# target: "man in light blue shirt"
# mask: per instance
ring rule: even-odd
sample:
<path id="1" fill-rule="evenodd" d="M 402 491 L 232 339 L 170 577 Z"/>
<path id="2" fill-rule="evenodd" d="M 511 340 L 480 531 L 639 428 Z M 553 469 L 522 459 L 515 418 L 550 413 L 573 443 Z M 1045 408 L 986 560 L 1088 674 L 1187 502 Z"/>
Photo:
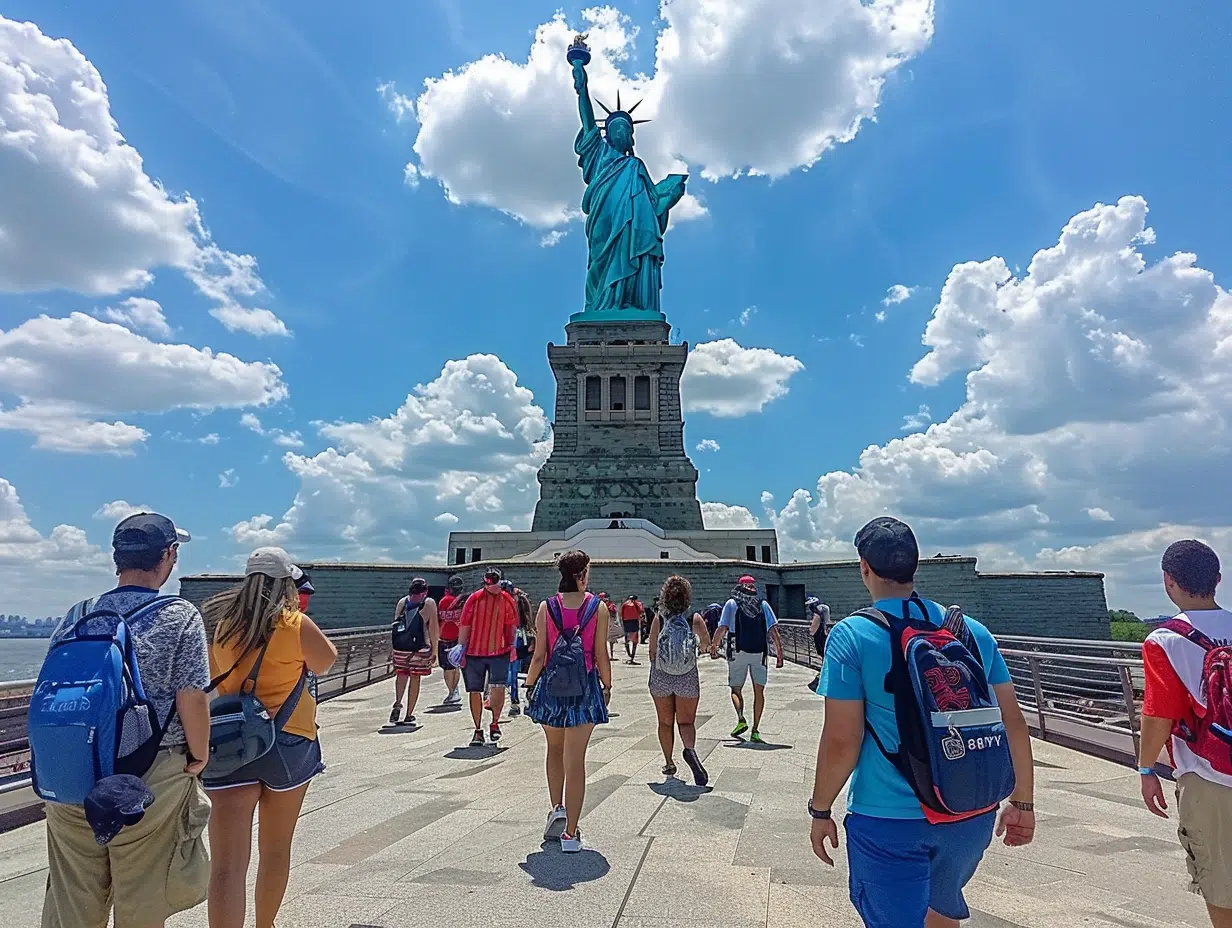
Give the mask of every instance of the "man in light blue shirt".
<path id="1" fill-rule="evenodd" d="M 818 691 L 827 701 L 810 810 L 813 818 L 812 845 L 822 861 L 833 864 L 824 843 L 837 847 L 837 827 L 829 811 L 844 783 L 851 777 L 846 821 L 851 899 L 867 928 L 925 928 L 955 928 L 969 914 L 962 892 L 992 840 L 995 812 L 948 824 L 930 824 L 910 785 L 866 731 L 866 722 L 887 751 L 896 752 L 900 742 L 893 695 L 886 690 L 893 645 L 885 627 L 866 616 L 852 615 L 835 625 L 829 634 Z M 914 579 L 919 560 L 918 545 L 909 525 L 883 516 L 870 522 L 855 536 L 862 578 L 878 610 L 942 626 L 946 609 L 915 594 Z M 1013 762 L 1016 787 L 995 828 L 1009 846 L 1028 844 L 1034 835 L 1033 774 L 1030 739 L 1006 665 L 991 634 L 979 621 L 964 619 L 1000 708 Z"/>
<path id="2" fill-rule="evenodd" d="M 776 617 L 770 605 L 759 595 L 755 578 L 745 575 L 740 578 L 722 612 L 716 635 L 712 638 L 711 657 L 717 657 L 722 642 L 730 634 L 732 638 L 728 656 L 728 675 L 732 701 L 737 715 L 737 723 L 731 734 L 735 738 L 749 730 L 744 711 L 743 687 L 746 679 L 751 676 L 754 690 L 754 717 L 750 739 L 753 743 L 762 744 L 759 726 L 764 707 L 764 692 L 768 679 L 768 653 L 769 639 L 774 641 L 777 669 L 783 666 L 783 650 Z"/>

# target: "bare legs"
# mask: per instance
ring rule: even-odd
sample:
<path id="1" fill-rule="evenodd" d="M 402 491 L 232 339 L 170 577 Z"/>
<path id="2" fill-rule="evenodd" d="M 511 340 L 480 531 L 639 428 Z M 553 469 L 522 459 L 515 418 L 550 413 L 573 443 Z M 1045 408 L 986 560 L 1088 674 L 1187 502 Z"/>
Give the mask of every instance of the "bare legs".
<path id="1" fill-rule="evenodd" d="M 744 703 L 742 687 L 731 687 L 731 697 L 732 703 L 737 715 L 738 719 L 744 720 Z"/>
<path id="2" fill-rule="evenodd" d="M 460 680 L 460 671 L 453 669 L 443 671 L 444 681 L 447 687 L 447 695 L 451 695 L 458 689 Z"/>
<path id="3" fill-rule="evenodd" d="M 399 672 L 395 677 L 395 704 L 401 706 L 403 702 L 403 698 L 407 687 L 408 676 Z"/>
<path id="4" fill-rule="evenodd" d="M 212 809 L 209 830 L 212 863 L 208 902 L 209 928 L 242 928 L 246 915 L 246 879 L 251 859 L 253 814 L 259 807 L 258 830 L 259 859 L 255 894 L 257 928 L 272 928 L 288 882 L 292 839 L 308 784 L 295 790 L 278 793 L 256 784 L 211 792 Z"/>
<path id="5" fill-rule="evenodd" d="M 765 687 L 753 682 L 754 700 L 753 722 L 752 727 L 754 731 L 758 731 L 764 708 L 765 698 Z M 932 928 L 932 926 L 927 927 Z"/>
<path id="6" fill-rule="evenodd" d="M 655 696 L 653 700 L 656 708 L 658 722 L 657 735 L 664 756 L 666 765 L 673 765 L 674 743 L 674 733 L 673 729 L 676 713 L 676 696 L 659 697 Z"/>
<path id="7" fill-rule="evenodd" d="M 490 688 L 490 701 L 493 724 L 498 724 L 505 700 L 505 686 L 493 684 Z M 482 730 L 482 719 L 484 698 L 481 692 L 469 693 L 470 708 L 475 730 Z"/>
<path id="8" fill-rule="evenodd" d="M 699 702 L 697 698 L 688 699 L 681 697 L 674 697 L 676 721 L 679 731 L 682 744 L 685 749 L 695 749 L 696 735 L 696 715 Z"/>
<path id="9" fill-rule="evenodd" d="M 422 678 L 418 676 L 411 676 L 409 679 L 409 690 L 407 698 L 405 714 L 408 719 L 413 714 L 420 695 Z M 398 701 L 401 702 L 400 696 Z"/>
<path id="10" fill-rule="evenodd" d="M 274 928 L 275 919 L 284 897 L 290 871 L 292 840 L 308 784 L 295 790 L 279 792 L 262 789 L 259 806 L 258 833 L 259 860 L 255 892 L 256 928 Z"/>
<path id="11" fill-rule="evenodd" d="M 209 823 L 211 869 L 208 896 L 208 928 L 243 928 L 246 914 L 246 877 L 250 862 L 253 816 L 261 796 L 262 786 L 255 784 L 210 792 L 212 808 Z"/>
<path id="12" fill-rule="evenodd" d="M 925 924 L 925 928 L 960 928 L 960 921 L 943 916 L 933 910 L 929 909 L 926 916 Z"/>
<path id="13" fill-rule="evenodd" d="M 1208 914 L 1213 928 L 1232 928 L 1232 909 L 1213 906 L 1207 904 Z"/>
<path id="14" fill-rule="evenodd" d="M 567 815 L 565 833 L 575 837 L 584 804 L 586 783 L 585 756 L 594 725 L 588 724 L 569 728 L 543 727 L 547 743 L 546 771 L 550 800 L 554 808 L 565 806 Z"/>

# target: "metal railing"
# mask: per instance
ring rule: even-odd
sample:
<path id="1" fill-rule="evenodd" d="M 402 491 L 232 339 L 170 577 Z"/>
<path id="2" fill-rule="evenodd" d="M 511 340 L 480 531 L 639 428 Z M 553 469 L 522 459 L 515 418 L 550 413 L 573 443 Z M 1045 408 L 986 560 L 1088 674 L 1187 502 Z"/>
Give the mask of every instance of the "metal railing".
<path id="1" fill-rule="evenodd" d="M 1034 735 L 1045 740 L 1120 763 L 1137 766 L 1144 675 L 1140 643 L 1014 636 L 997 636 L 1019 700 Z M 806 624 L 783 622 L 779 626 L 786 660 L 819 669 L 821 662 Z"/>
<path id="2" fill-rule="evenodd" d="M 28 708 L 34 680 L 0 682 L 0 832 L 32 820 L 29 814 L 30 807 L 41 805 L 30 788 L 30 753 L 26 727 Z M 393 675 L 390 631 L 385 627 L 351 627 L 324 630 L 338 650 L 338 658 L 329 672 L 322 676 L 310 678 L 310 690 L 318 701 L 324 701 L 388 678 Z"/>

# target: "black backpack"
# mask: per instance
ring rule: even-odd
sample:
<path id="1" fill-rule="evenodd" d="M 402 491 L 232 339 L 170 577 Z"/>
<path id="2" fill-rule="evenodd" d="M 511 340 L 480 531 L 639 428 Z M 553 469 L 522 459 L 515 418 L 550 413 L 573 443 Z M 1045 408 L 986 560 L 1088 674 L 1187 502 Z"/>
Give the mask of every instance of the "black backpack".
<path id="1" fill-rule="evenodd" d="M 392 629 L 392 646 L 395 651 L 415 653 L 427 647 L 427 639 L 421 611 L 426 599 L 415 605 L 404 599 L 403 612 L 394 623 Z"/>
<path id="2" fill-rule="evenodd" d="M 543 675 L 543 683 L 549 696 L 560 699 L 578 699 L 586 694 L 587 673 L 582 633 L 594 618 L 598 609 L 599 599 L 588 592 L 579 613 L 579 625 L 574 629 L 566 630 L 563 625 L 562 606 L 560 596 L 554 596 L 547 600 L 548 613 L 559 634 L 548 656 Z"/>

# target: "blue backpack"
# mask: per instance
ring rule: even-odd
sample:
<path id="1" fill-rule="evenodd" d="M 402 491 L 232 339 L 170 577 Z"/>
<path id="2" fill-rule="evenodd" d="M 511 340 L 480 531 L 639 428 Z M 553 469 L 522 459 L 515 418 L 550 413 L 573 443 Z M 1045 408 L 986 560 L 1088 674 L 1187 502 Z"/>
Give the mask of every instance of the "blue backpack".
<path id="1" fill-rule="evenodd" d="M 586 694 L 588 673 L 586 667 L 582 632 L 594 618 L 598 609 L 599 601 L 597 597 L 588 593 L 580 610 L 578 627 L 566 631 L 563 625 L 562 605 L 559 595 L 547 599 L 548 613 L 559 634 L 548 656 L 543 674 L 543 683 L 549 696 L 560 699 L 579 699 Z"/>
<path id="2" fill-rule="evenodd" d="M 885 680 L 885 690 L 893 696 L 900 743 L 897 752 L 888 752 L 868 721 L 865 727 L 881 752 L 910 784 L 929 823 L 938 824 L 965 820 L 994 810 L 1016 787 L 1008 740 L 1001 715 L 988 682 L 978 644 L 967 627 L 960 608 L 951 605 L 941 628 L 930 622 L 924 602 L 915 593 L 904 604 L 901 617 L 870 607 L 854 613 L 877 623 L 889 632 L 892 657 L 890 671 Z M 911 618 L 911 605 L 918 607 L 921 619 Z"/>
<path id="3" fill-rule="evenodd" d="M 76 604 L 64 618 L 65 633 L 55 641 L 43 663 L 28 709 L 28 736 L 32 757 L 32 779 L 35 792 L 45 801 L 81 805 L 98 780 L 116 774 L 144 775 L 152 764 L 175 709 L 160 721 L 142 686 L 130 624 L 138 615 L 180 599 L 175 596 L 156 596 L 126 613 L 107 608 L 92 609 L 93 599 Z M 101 626 L 112 630 L 91 632 L 87 629 Z"/>

